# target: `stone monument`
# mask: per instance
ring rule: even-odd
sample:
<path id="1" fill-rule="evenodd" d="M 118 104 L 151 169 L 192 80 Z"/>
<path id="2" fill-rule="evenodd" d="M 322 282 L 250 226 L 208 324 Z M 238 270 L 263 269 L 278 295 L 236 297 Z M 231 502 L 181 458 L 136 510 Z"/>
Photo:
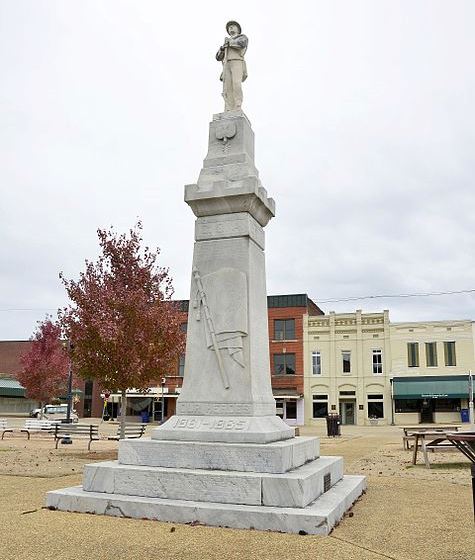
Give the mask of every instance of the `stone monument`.
<path id="1" fill-rule="evenodd" d="M 246 115 L 235 105 L 243 99 L 226 89 L 226 76 L 224 95 L 227 110 L 214 116 L 209 129 L 209 148 L 197 183 L 185 186 L 185 200 L 196 216 L 184 379 L 177 405 L 177 414 L 153 431 L 150 439 L 119 441 L 119 460 L 85 465 L 83 485 L 47 493 L 47 505 L 54 509 L 187 523 L 196 522 L 208 525 L 318 534 L 327 534 L 365 489 L 365 477 L 343 475 L 342 457 L 320 457 L 318 437 L 295 437 L 293 429 L 276 416 L 270 378 L 265 267 L 265 227 L 275 213 L 275 204 L 261 184 L 254 162 L 254 135 Z M 231 38 L 222 49 L 233 49 L 233 34 L 242 38 L 240 25 L 230 21 L 227 26 Z"/>

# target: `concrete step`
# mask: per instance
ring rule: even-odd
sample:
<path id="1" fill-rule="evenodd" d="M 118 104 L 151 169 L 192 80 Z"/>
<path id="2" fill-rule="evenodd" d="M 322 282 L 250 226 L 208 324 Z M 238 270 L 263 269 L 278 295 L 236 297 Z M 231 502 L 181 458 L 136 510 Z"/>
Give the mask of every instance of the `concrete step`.
<path id="1" fill-rule="evenodd" d="M 319 438 L 313 437 L 295 437 L 291 439 L 264 444 L 211 442 L 154 440 L 143 438 L 135 440 L 123 440 L 119 442 L 119 448 L 118 459 L 120 464 L 175 468 L 240 471 L 254 472 L 284 473 L 319 457 Z"/>
<path id="2" fill-rule="evenodd" d="M 49 508 L 65 511 L 100 514 L 123 517 L 142 518 L 181 523 L 197 523 L 214 526 L 276 531 L 292 533 L 304 532 L 310 534 L 327 535 L 366 488 L 366 479 L 362 476 L 351 476 L 347 475 L 319 498 L 305 508 L 288 508 L 189 501 L 91 492 L 86 492 L 80 487 L 74 487 L 53 491 L 47 493 L 46 504 Z"/>
<path id="3" fill-rule="evenodd" d="M 214 502 L 251 505 L 261 505 L 281 507 L 305 507 L 343 477 L 343 459 L 339 457 L 330 457 L 326 456 L 315 460 L 286 473 L 278 474 L 196 469 L 170 468 L 120 464 L 114 461 L 85 465 L 83 487 L 86 492 L 100 492 L 115 494 L 206 502 Z"/>

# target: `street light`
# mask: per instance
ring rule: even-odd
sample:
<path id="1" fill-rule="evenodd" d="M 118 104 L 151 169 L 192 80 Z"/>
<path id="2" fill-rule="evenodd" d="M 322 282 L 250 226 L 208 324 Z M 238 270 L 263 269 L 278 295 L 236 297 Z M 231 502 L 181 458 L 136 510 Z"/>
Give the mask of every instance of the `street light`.
<path id="1" fill-rule="evenodd" d="M 67 407 L 66 418 L 65 423 L 70 424 L 71 420 L 72 398 L 73 398 L 72 391 L 72 364 L 71 353 L 74 347 L 69 338 L 67 344 L 67 348 L 69 356 L 68 376 L 67 397 Z M 61 440 L 61 444 L 72 444 L 72 440 L 69 434 L 65 434 Z"/>
<path id="2" fill-rule="evenodd" d="M 164 391 L 166 382 L 166 378 L 164 377 L 162 377 L 161 382 L 161 421 L 162 425 L 164 421 Z"/>

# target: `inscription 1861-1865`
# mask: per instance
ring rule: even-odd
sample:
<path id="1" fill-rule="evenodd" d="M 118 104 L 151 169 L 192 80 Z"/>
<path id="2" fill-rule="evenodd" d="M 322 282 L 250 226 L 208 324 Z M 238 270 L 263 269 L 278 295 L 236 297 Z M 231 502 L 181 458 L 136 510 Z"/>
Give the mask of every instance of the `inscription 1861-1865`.
<path id="1" fill-rule="evenodd" d="M 244 431 L 249 429 L 249 420 L 245 419 L 215 418 L 181 418 L 177 417 L 173 427 L 177 429 L 200 430 L 238 431 Z"/>

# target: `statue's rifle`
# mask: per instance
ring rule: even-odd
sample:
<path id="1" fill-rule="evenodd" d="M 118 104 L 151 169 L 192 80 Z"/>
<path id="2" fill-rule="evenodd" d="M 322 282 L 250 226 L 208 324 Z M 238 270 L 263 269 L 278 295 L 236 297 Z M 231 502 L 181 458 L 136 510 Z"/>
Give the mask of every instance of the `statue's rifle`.
<path id="1" fill-rule="evenodd" d="M 230 387 L 229 381 L 225 370 L 221 352 L 217 340 L 213 322 L 207 302 L 207 299 L 199 272 L 196 268 L 193 271 L 193 275 L 198 289 L 200 300 L 203 306 L 205 317 L 210 334 L 213 348 L 216 356 L 220 373 L 224 388 L 227 389 Z"/>

